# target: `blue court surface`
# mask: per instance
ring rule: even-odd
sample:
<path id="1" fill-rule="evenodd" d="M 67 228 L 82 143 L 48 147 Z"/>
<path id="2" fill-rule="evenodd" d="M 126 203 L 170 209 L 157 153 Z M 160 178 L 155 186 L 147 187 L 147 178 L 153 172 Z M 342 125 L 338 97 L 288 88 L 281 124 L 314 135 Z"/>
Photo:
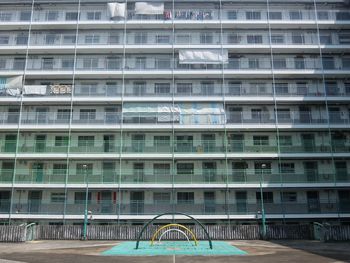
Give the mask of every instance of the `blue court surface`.
<path id="1" fill-rule="evenodd" d="M 231 245 L 227 242 L 223 241 L 213 241 L 213 249 L 210 249 L 208 241 L 199 241 L 196 247 L 193 242 L 190 243 L 186 241 L 163 241 L 160 243 L 155 242 L 153 246 L 151 245 L 150 241 L 144 241 L 140 242 L 139 249 L 135 249 L 136 241 L 126 241 L 119 244 L 101 253 L 101 255 L 108 256 L 148 256 L 171 255 L 199 255 L 204 256 L 227 255 L 246 255 L 247 253 L 241 250 L 236 247 Z"/>

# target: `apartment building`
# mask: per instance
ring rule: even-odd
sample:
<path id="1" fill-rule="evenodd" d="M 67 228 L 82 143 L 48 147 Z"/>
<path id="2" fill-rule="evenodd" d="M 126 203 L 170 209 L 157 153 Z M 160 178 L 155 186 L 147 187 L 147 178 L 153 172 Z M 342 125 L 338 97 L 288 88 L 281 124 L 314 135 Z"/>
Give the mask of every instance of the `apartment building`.
<path id="1" fill-rule="evenodd" d="M 92 224 L 140 224 L 160 213 L 180 212 L 192 215 L 208 224 L 256 224 L 266 218 L 267 223 L 304 223 L 313 222 L 350 223 L 350 2 L 346 0 L 171 0 L 117 0 L 0 0 L 0 223 L 81 224 L 87 210 Z"/>

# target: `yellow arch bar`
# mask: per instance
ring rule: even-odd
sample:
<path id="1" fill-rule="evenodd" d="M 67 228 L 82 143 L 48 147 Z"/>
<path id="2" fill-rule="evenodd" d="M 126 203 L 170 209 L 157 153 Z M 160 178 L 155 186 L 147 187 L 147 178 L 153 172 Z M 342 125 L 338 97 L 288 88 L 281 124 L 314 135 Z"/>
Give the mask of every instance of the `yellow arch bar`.
<path id="1" fill-rule="evenodd" d="M 169 227 L 174 226 L 184 229 L 190 233 L 194 241 L 196 246 L 197 246 L 198 241 L 197 241 L 196 237 L 192 231 L 188 228 L 180 224 L 172 223 L 173 224 L 168 224 L 164 226 L 163 226 L 158 229 L 157 230 L 152 237 L 151 241 L 151 245 L 153 245 L 155 239 L 159 232 L 163 230 L 165 228 Z"/>

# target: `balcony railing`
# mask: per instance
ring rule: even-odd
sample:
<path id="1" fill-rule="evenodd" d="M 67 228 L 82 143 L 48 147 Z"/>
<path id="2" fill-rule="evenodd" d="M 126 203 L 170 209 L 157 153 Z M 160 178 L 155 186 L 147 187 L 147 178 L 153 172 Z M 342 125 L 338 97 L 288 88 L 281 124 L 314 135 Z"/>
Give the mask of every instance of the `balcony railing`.
<path id="1" fill-rule="evenodd" d="M 11 169 L 0 169 L 0 183 L 5 184 L 10 184 L 13 182 L 16 184 L 65 184 L 65 182 L 72 184 L 84 184 L 88 183 L 93 184 L 133 184 L 137 185 L 150 184 L 158 185 L 159 184 L 197 184 L 210 186 L 210 184 L 227 184 L 259 185 L 261 180 L 263 187 L 268 187 L 272 184 L 322 184 L 349 183 L 350 174 L 347 170 L 339 171 L 335 173 L 326 173 L 311 169 L 307 169 L 302 172 L 297 173 L 293 171 L 283 171 L 279 172 L 274 170 L 268 169 L 197 169 L 185 171 L 172 171 L 172 169 L 130 169 L 117 167 L 114 169 L 105 169 L 98 172 L 94 170 L 78 171 L 75 169 L 54 169 L 50 168 L 40 169 L 25 169 L 19 168 L 15 170 Z"/>

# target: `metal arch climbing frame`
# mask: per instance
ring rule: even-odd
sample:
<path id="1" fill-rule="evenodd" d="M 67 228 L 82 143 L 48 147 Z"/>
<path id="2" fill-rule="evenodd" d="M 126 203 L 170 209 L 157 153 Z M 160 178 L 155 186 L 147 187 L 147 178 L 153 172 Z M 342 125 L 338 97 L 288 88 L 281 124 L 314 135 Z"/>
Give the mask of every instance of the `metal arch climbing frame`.
<path id="1" fill-rule="evenodd" d="M 155 239 L 159 232 L 166 228 L 173 226 L 182 228 L 189 232 L 191 235 L 195 243 L 196 246 L 198 242 L 193 232 L 188 228 L 180 224 L 172 223 L 173 224 L 168 224 L 163 226 L 158 229 L 157 230 L 152 237 L 151 241 L 151 245 L 153 245 Z M 187 235 L 186 236 L 187 238 Z"/>
<path id="2" fill-rule="evenodd" d="M 172 229 L 169 229 L 165 231 L 161 234 L 159 239 L 158 242 L 160 242 L 164 235 L 169 232 L 174 231 L 178 232 L 184 235 L 186 238 L 189 244 L 190 243 L 191 243 L 186 233 L 183 231 L 179 229 L 174 228 L 170 228 Z"/>
<path id="3" fill-rule="evenodd" d="M 157 216 L 150 220 L 144 225 L 139 234 L 137 238 L 136 246 L 135 249 L 138 249 L 139 247 L 139 243 L 143 233 L 148 226 L 150 224 L 157 219 L 163 216 L 168 215 L 182 215 L 187 217 L 195 221 L 203 230 L 208 239 L 210 249 L 213 249 L 212 242 L 212 241 L 209 234 L 203 225 L 203 224 L 193 217 L 184 213 L 178 212 L 174 212 L 172 213 L 164 213 Z"/>

